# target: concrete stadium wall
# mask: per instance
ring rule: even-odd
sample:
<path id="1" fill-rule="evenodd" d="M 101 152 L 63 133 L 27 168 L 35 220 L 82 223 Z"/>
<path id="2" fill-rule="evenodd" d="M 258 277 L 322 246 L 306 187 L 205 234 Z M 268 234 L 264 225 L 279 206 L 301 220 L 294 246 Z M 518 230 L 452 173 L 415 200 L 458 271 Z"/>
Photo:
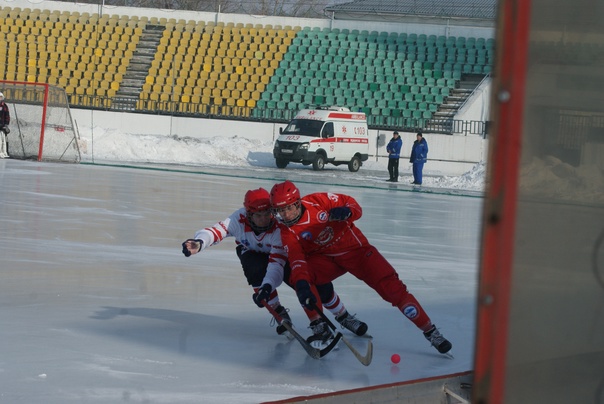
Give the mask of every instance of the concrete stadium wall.
<path id="1" fill-rule="evenodd" d="M 71 109 L 72 116 L 80 132 L 94 134 L 95 128 L 120 133 L 139 135 L 157 135 L 202 138 L 241 136 L 266 142 L 274 142 L 278 136 L 280 127 L 286 127 L 282 124 L 216 119 L 209 119 L 104 111 Z M 471 170 L 473 166 L 487 158 L 488 141 L 477 135 L 460 136 L 456 135 L 426 134 L 425 138 L 429 143 L 429 164 L 425 171 L 435 175 L 459 175 Z M 385 146 L 378 147 L 377 139 L 380 134 L 384 135 L 387 143 L 393 132 L 370 130 L 369 136 L 370 150 L 370 161 L 382 161 L 387 166 Z M 416 133 L 400 132 L 403 143 L 402 160 L 408 159 Z M 87 141 L 94 141 L 92 137 Z"/>

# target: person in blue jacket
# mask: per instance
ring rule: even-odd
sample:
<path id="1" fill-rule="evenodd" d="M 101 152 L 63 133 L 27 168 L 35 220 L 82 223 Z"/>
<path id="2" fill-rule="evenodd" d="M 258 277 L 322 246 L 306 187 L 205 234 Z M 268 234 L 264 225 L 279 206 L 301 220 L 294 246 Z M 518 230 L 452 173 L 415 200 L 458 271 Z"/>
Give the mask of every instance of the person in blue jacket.
<path id="1" fill-rule="evenodd" d="M 399 172 L 399 165 L 400 153 L 402 146 L 402 140 L 399 135 L 398 131 L 394 131 L 392 138 L 387 145 L 386 149 L 389 155 L 388 166 L 389 176 L 391 177 L 386 181 L 393 182 L 398 182 Z"/>
<path id="2" fill-rule="evenodd" d="M 410 159 L 410 161 L 413 165 L 413 174 L 414 180 L 411 184 L 422 185 L 422 174 L 424 163 L 427 161 L 428 147 L 427 143 L 423 136 L 422 132 L 417 132 L 417 140 L 413 144 Z"/>

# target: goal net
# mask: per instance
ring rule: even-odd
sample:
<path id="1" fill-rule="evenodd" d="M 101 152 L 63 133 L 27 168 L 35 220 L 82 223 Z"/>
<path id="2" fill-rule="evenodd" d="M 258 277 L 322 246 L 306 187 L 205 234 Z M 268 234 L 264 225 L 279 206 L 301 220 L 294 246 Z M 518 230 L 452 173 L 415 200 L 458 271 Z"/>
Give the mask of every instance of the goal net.
<path id="1" fill-rule="evenodd" d="M 5 102 L 9 108 L 11 118 L 9 128 L 11 132 L 7 135 L 10 158 L 35 159 L 39 161 L 55 161 L 77 163 L 81 158 L 78 142 L 78 136 L 73 123 L 66 93 L 64 89 L 49 84 L 7 81 L 0 81 L 0 91 L 4 94 Z"/>

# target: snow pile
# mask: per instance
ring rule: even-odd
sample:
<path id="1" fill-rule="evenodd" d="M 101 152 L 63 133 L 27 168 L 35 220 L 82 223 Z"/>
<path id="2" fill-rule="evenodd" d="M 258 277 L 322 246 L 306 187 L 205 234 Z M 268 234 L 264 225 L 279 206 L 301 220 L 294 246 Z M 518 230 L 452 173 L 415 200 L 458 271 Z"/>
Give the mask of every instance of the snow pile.
<path id="1" fill-rule="evenodd" d="M 276 169 L 272 152 L 273 141 L 266 142 L 239 136 L 219 136 L 203 139 L 188 137 L 134 134 L 126 134 L 97 127 L 93 132 L 89 129 L 83 129 L 80 133 L 80 146 L 83 162 L 96 162 L 105 161 L 137 163 L 174 164 L 192 166 L 226 166 L 231 167 Z M 470 171 L 458 177 L 442 176 L 431 176 L 428 164 L 424 171 L 423 187 L 444 188 L 482 192 L 484 188 L 485 164 L 480 162 Z M 323 177 L 328 176 L 346 178 L 353 174 L 355 181 L 382 182 L 387 178 L 387 167 L 384 161 L 374 161 L 370 160 L 363 163 L 363 169 L 357 173 L 349 173 L 345 166 L 340 166 L 338 171 L 331 173 L 322 173 Z M 411 166 L 401 162 L 399 183 L 408 184 L 412 183 Z M 296 173 L 302 175 L 316 175 L 309 166 L 304 167 L 298 163 Z"/>
<path id="2" fill-rule="evenodd" d="M 574 201 L 604 203 L 604 174 L 601 168 L 594 166 L 584 166 L 574 167 L 553 156 L 549 156 L 542 159 L 534 157 L 528 164 L 521 166 L 519 187 L 522 196 L 552 199 L 569 202 Z"/>
<path id="3" fill-rule="evenodd" d="M 275 164 L 272 155 L 272 142 L 267 143 L 235 136 L 226 138 L 222 136 L 205 139 L 189 137 L 154 135 L 128 134 L 120 133 L 114 130 L 106 130 L 96 127 L 93 132 L 84 130 L 80 133 L 82 145 L 82 161 L 89 161 L 98 160 L 164 164 L 241 166 L 254 165 L 270 166 Z M 266 153 L 266 159 L 249 161 L 248 156 L 252 150 Z M 255 153 L 255 159 L 259 156 Z"/>
<path id="4" fill-rule="evenodd" d="M 433 182 L 426 178 L 426 185 L 449 188 L 470 190 L 475 191 L 484 191 L 485 182 L 484 181 L 486 174 L 486 166 L 485 162 L 480 162 L 474 166 L 471 170 L 458 177 L 451 177 L 447 176 L 433 179 L 435 180 Z"/>

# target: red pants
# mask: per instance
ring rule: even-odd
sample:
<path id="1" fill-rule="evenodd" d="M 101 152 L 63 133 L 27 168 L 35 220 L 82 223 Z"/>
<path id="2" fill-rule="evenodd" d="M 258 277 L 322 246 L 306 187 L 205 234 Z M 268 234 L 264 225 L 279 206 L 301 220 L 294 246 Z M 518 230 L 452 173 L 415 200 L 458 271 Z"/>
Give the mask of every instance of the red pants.
<path id="1" fill-rule="evenodd" d="M 346 252 L 347 253 L 337 256 L 313 255 L 307 257 L 312 284 L 321 285 L 327 283 L 348 272 L 364 282 L 373 289 L 386 301 L 397 307 L 419 328 L 425 331 L 431 326 L 431 320 L 413 295 L 408 292 L 405 284 L 400 280 L 397 272 L 372 244 Z"/>

